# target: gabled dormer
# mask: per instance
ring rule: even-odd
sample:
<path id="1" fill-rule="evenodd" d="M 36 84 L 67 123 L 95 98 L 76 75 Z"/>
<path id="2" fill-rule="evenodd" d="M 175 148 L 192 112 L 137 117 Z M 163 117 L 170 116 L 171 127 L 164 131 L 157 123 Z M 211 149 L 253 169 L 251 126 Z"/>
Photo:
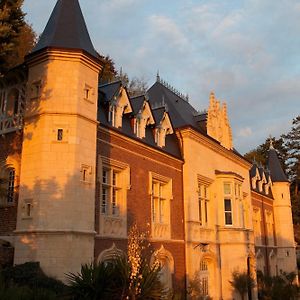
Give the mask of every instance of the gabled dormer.
<path id="1" fill-rule="evenodd" d="M 105 84 L 99 87 L 100 95 L 99 96 L 100 102 L 103 102 L 107 107 L 107 114 L 108 122 L 114 127 L 118 128 L 122 127 L 122 123 L 123 115 L 129 113 L 133 112 L 133 110 L 130 102 L 129 97 L 127 90 L 120 81 L 116 81 L 116 82 Z"/>
<path id="2" fill-rule="evenodd" d="M 174 132 L 170 117 L 168 113 L 165 108 L 166 107 L 161 107 L 152 110 L 154 117 L 156 126 L 155 124 L 154 135 L 156 144 L 160 147 L 165 147 L 166 137 L 169 134 L 175 133 Z"/>
<path id="3" fill-rule="evenodd" d="M 254 163 L 250 171 L 251 183 L 252 189 L 256 189 L 257 187 L 257 182 L 260 181 L 261 177 L 260 176 L 259 170 L 256 163 Z"/>
<path id="4" fill-rule="evenodd" d="M 264 168 L 261 166 L 258 168 L 260 176 L 260 180 L 258 182 L 258 188 L 259 192 L 263 192 L 263 188 L 264 186 L 267 182 L 267 180 L 265 174 Z"/>
<path id="5" fill-rule="evenodd" d="M 266 179 L 267 183 L 264 186 L 264 191 L 266 195 L 269 195 L 271 186 L 272 186 L 272 182 L 271 177 L 269 170 L 268 170 L 266 171 L 265 172 Z"/>
<path id="6" fill-rule="evenodd" d="M 155 124 L 155 122 L 153 114 L 150 105 L 148 101 L 143 94 L 140 96 L 134 97 L 130 99 L 133 110 L 133 127 L 134 133 L 137 137 L 141 138 L 145 138 L 146 132 L 146 128 L 147 126 Z"/>

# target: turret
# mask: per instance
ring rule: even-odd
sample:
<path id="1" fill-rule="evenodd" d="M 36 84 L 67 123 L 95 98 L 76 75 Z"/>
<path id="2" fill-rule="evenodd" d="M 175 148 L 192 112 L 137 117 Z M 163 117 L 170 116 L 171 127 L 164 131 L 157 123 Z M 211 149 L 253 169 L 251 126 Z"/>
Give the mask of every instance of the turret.
<path id="1" fill-rule="evenodd" d="M 276 151 L 271 143 L 268 155 L 268 167 L 270 171 L 270 175 L 272 180 L 272 192 L 274 199 L 273 207 L 274 211 L 274 218 L 277 246 L 277 263 L 279 271 L 292 272 L 292 271 L 296 272 L 296 261 L 295 246 L 293 225 L 292 216 L 290 194 L 290 190 L 289 188 L 290 184 L 283 170 L 277 155 Z"/>
<path id="2" fill-rule="evenodd" d="M 66 272 L 79 272 L 81 264 L 92 261 L 94 252 L 94 235 L 96 148 L 98 75 L 101 68 L 101 63 L 90 39 L 78 0 L 58 0 L 44 31 L 39 41 L 31 54 L 27 56 L 26 61 L 28 68 L 28 86 L 26 103 L 19 200 L 15 252 L 15 264 L 38 260 L 42 268 L 47 274 L 63 279 Z"/>

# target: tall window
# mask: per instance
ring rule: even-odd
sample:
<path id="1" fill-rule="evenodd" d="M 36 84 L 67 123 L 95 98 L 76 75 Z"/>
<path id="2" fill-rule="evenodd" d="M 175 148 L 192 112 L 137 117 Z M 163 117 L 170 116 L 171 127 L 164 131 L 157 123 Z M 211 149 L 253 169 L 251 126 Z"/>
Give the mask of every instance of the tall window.
<path id="1" fill-rule="evenodd" d="M 225 221 L 225 225 L 231 225 L 233 224 L 232 211 L 232 187 L 231 183 L 224 183 L 224 207 Z"/>
<path id="2" fill-rule="evenodd" d="M 239 206 L 239 212 L 240 226 L 243 227 L 245 226 L 244 206 L 242 194 L 242 185 L 240 183 L 236 183 L 234 184 L 235 188 L 235 198 Z"/>
<path id="3" fill-rule="evenodd" d="M 200 274 L 199 272 L 200 278 L 200 282 L 201 296 L 208 296 L 209 294 L 209 278 L 208 265 L 206 260 L 202 260 L 200 263 Z"/>
<path id="4" fill-rule="evenodd" d="M 209 197 L 208 188 L 207 186 L 200 183 L 198 185 L 198 213 L 200 225 L 207 225 L 208 223 L 208 215 Z"/>
<path id="5" fill-rule="evenodd" d="M 13 169 L 9 169 L 8 178 L 7 198 L 7 203 L 10 204 L 14 202 L 14 198 L 15 180 L 15 170 Z"/>
<path id="6" fill-rule="evenodd" d="M 152 181 L 152 221 L 155 223 L 165 223 L 167 222 L 166 217 L 166 206 L 165 187 L 165 183 L 164 183 L 157 181 Z"/>
<path id="7" fill-rule="evenodd" d="M 101 212 L 102 214 L 111 215 L 119 215 L 119 208 L 120 194 L 121 196 L 120 189 L 121 191 L 119 176 L 120 178 L 120 173 L 117 171 L 113 169 L 103 168 L 102 172 L 102 176 L 101 199 Z"/>
<path id="8" fill-rule="evenodd" d="M 0 91 L 0 115 L 4 113 L 5 109 L 5 91 Z"/>

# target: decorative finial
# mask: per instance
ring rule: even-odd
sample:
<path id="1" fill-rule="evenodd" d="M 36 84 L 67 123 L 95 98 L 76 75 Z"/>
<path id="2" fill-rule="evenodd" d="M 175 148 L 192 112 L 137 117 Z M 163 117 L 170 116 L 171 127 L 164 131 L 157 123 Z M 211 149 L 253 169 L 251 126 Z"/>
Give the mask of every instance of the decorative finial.
<path id="1" fill-rule="evenodd" d="M 269 140 L 270 146 L 269 144 L 269 149 L 274 149 L 274 143 L 272 135 L 269 136 Z"/>
<path id="2" fill-rule="evenodd" d="M 211 91 L 210 94 L 210 103 L 212 106 L 215 102 L 215 95 L 213 91 Z"/>
<path id="3" fill-rule="evenodd" d="M 159 69 L 157 72 L 156 81 L 159 82 L 160 82 L 160 80 Z"/>

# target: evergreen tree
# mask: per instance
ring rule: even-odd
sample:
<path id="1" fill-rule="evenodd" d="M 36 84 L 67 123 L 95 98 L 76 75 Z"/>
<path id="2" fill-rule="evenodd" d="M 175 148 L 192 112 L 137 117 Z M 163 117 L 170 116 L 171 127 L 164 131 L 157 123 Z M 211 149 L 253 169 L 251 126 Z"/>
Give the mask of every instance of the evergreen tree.
<path id="1" fill-rule="evenodd" d="M 109 55 L 105 56 L 102 55 L 98 53 L 102 61 L 103 66 L 102 70 L 99 75 L 99 81 L 102 85 L 103 84 L 113 81 L 116 78 L 117 74 L 117 72 L 115 68 L 115 64 L 113 60 Z"/>
<path id="2" fill-rule="evenodd" d="M 295 195 L 298 195 L 299 191 L 300 177 L 300 114 L 299 116 L 294 119 L 293 118 L 292 128 L 287 134 L 283 135 L 283 139 L 284 139 L 288 154 L 287 167 L 288 165 L 288 173 L 293 186 L 294 186 L 294 191 Z"/>
<path id="3" fill-rule="evenodd" d="M 0 5 L 0 76 L 3 76 L 9 69 L 14 67 L 22 63 L 26 54 L 33 48 L 35 41 L 36 36 L 31 26 L 26 23 L 24 19 L 25 15 L 22 9 L 23 0 L 1 0 Z"/>
<path id="4" fill-rule="evenodd" d="M 284 139 L 288 154 L 287 165 L 288 172 L 291 183 L 291 198 L 294 224 L 300 224 L 300 192 L 299 194 L 300 188 L 300 115 L 294 119 L 293 118 L 292 128 L 287 134 L 283 135 L 283 139 Z"/>

